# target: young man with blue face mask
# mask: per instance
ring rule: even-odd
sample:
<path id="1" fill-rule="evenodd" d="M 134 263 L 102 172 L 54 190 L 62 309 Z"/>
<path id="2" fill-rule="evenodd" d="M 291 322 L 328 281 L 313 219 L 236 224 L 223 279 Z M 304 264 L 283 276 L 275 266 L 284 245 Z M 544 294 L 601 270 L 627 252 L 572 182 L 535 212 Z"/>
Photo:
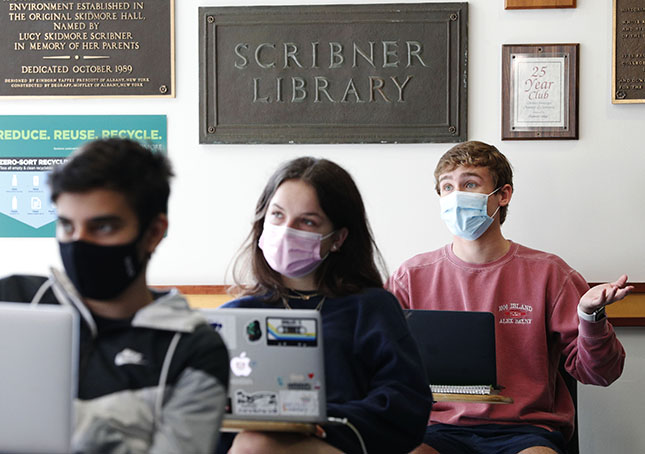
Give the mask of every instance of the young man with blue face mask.
<path id="1" fill-rule="evenodd" d="M 228 353 L 220 337 L 201 316 L 190 310 L 185 299 L 175 290 L 160 292 L 147 287 L 146 270 L 150 257 L 164 237 L 168 225 L 167 208 L 172 171 L 165 157 L 129 140 L 107 139 L 88 143 L 63 166 L 54 169 L 49 181 L 58 216 L 57 237 L 66 274 L 54 271 L 49 279 L 35 276 L 13 276 L 0 280 L 0 300 L 70 305 L 79 312 L 81 320 L 78 396 L 75 406 L 74 452 L 97 453 L 206 453 L 214 450 L 225 405 L 228 382 Z"/>
<path id="2" fill-rule="evenodd" d="M 441 216 L 454 237 L 452 243 L 438 250 L 418 255 L 405 262 L 388 280 L 385 287 L 395 294 L 404 308 L 419 309 L 483 311 L 494 313 L 496 328 L 498 381 L 505 386 L 504 394 L 514 399 L 514 404 L 504 405 L 441 402 L 434 405 L 424 442 L 414 453 L 543 454 L 563 453 L 565 441 L 573 432 L 574 406 L 557 366 L 564 355 L 567 372 L 582 383 L 607 386 L 619 377 L 623 368 L 625 353 L 604 315 L 604 306 L 623 298 L 633 288 L 625 286 L 627 277 L 589 289 L 584 279 L 557 256 L 525 247 L 504 238 L 501 230 L 513 192 L 512 171 L 509 161 L 494 146 L 472 141 L 456 145 L 442 156 L 435 170 L 436 190 L 440 197 Z"/>

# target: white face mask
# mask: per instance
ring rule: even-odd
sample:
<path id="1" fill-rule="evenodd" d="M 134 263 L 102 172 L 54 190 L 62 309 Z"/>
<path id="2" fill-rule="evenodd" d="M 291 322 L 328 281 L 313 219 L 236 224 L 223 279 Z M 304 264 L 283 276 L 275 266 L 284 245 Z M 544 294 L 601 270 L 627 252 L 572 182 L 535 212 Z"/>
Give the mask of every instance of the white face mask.
<path id="1" fill-rule="evenodd" d="M 488 216 L 487 209 L 488 197 L 498 191 L 501 188 L 498 188 L 489 194 L 485 194 L 469 192 L 455 191 L 446 196 L 440 198 L 441 216 L 449 229 L 454 235 L 461 237 L 467 240 L 476 240 L 490 227 L 499 208 L 495 212 L 492 216 Z"/>

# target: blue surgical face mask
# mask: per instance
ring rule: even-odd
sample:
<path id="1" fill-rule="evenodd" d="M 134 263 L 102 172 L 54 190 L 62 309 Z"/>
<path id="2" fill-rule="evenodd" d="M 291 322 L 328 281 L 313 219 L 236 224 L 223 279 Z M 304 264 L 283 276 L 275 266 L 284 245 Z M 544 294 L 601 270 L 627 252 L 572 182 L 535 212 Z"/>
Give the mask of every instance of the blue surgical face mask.
<path id="1" fill-rule="evenodd" d="M 501 188 L 498 188 L 489 194 L 485 194 L 469 192 L 455 191 L 445 196 L 440 198 L 441 216 L 450 231 L 455 235 L 468 240 L 476 240 L 490 227 L 499 208 L 495 212 L 492 216 L 488 216 L 487 209 L 488 197 L 498 191 Z"/>

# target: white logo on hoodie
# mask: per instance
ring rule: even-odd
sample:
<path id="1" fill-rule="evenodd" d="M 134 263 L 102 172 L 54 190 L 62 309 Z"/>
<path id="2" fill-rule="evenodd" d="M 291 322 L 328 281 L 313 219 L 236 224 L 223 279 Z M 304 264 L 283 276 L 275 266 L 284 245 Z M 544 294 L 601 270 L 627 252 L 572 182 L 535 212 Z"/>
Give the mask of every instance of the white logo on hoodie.
<path id="1" fill-rule="evenodd" d="M 115 356 L 115 365 L 120 366 L 128 364 L 137 365 L 141 365 L 145 364 L 145 359 L 143 358 L 143 354 L 128 348 L 127 347 Z"/>

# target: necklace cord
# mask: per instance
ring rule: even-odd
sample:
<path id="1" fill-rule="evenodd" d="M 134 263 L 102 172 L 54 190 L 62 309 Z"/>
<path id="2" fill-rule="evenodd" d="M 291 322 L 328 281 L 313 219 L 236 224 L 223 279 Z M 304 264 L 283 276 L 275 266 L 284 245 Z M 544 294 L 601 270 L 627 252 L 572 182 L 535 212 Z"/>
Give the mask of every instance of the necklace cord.
<path id="1" fill-rule="evenodd" d="M 307 301 L 312 298 L 317 297 L 321 295 L 322 294 L 318 292 L 314 293 L 307 294 L 309 293 L 303 293 L 294 289 L 288 289 L 288 290 L 293 293 L 291 294 L 286 295 L 290 298 L 297 299 L 301 299 L 305 301 Z"/>
<path id="2" fill-rule="evenodd" d="M 326 296 L 323 296 L 320 301 L 315 308 L 316 311 L 321 311 L 323 305 L 326 299 Z M 282 297 L 283 304 L 286 309 L 293 309 L 289 304 L 287 299 L 288 298 Z M 308 298 L 304 300 L 308 302 Z"/>

